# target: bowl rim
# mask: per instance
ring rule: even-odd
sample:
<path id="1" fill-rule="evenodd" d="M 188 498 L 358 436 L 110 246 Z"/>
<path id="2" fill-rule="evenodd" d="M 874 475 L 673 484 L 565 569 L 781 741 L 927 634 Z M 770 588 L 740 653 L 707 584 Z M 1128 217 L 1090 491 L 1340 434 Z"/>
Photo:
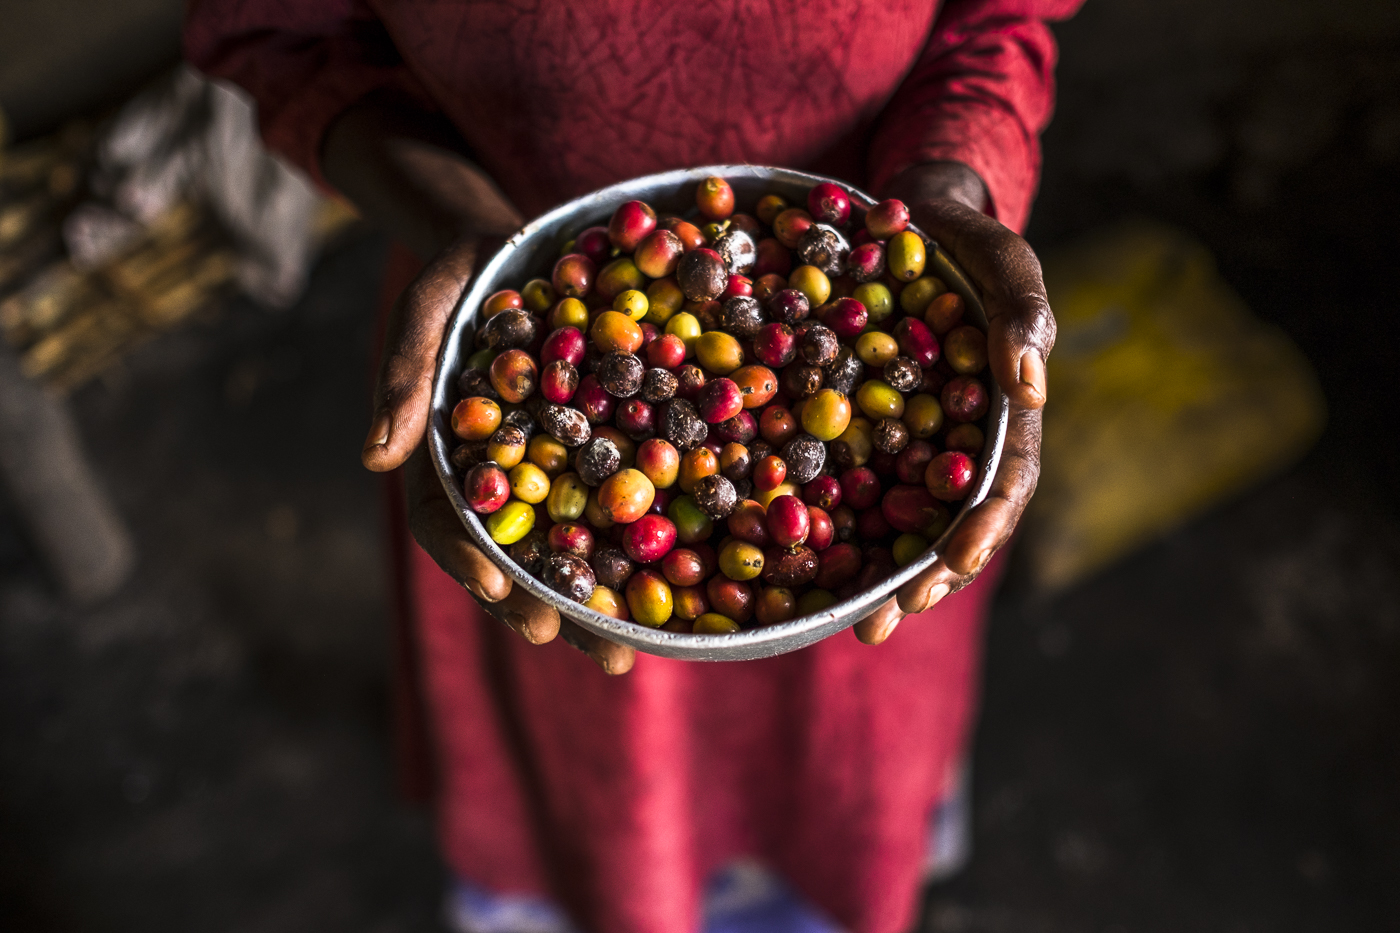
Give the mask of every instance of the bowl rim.
<path id="1" fill-rule="evenodd" d="M 889 598 L 898 588 L 932 566 L 969 511 L 986 500 L 1002 454 L 1009 421 L 1009 400 L 990 371 L 989 427 L 974 488 L 944 532 L 918 559 L 897 570 L 878 585 L 817 612 L 780 623 L 723 634 L 690 634 L 669 632 L 610 617 L 556 593 L 515 563 L 486 532 L 478 516 L 467 505 L 449 458 L 455 439 L 448 427 L 457 373 L 469 352 L 463 352 L 462 340 L 486 296 L 506 285 L 498 281 L 514 256 L 544 236 L 554 237 L 571 227 L 573 233 L 607 219 L 618 204 L 718 176 L 727 180 L 752 179 L 795 189 L 829 181 L 847 191 L 854 207 L 867 210 L 877 202 L 868 193 L 840 179 L 778 167 L 732 164 L 672 170 L 634 178 L 575 198 L 535 218 L 510 237 L 473 276 L 456 303 L 439 352 L 433 380 L 428 436 L 431 458 L 444 488 L 471 540 L 520 586 L 593 633 L 653 655 L 690 660 L 746 660 L 792 652 L 850 627 Z M 987 330 L 985 309 L 976 288 L 939 243 L 911 224 L 928 245 L 927 267 L 963 298 L 973 321 Z M 549 241 L 557 255 L 558 238 Z"/>

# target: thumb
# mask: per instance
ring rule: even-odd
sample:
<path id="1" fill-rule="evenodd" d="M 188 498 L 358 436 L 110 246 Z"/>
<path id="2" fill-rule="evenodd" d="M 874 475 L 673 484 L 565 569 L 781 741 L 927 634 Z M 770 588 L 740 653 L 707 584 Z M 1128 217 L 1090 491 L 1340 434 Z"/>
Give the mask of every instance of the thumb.
<path id="1" fill-rule="evenodd" d="M 380 370 L 373 398 L 374 405 L 371 425 L 362 450 L 362 462 L 367 469 L 378 472 L 393 470 L 403 464 L 425 436 L 431 400 L 432 384 L 439 349 L 449 319 L 471 277 L 477 254 L 477 242 L 462 241 L 441 252 L 398 298 L 387 323 Z"/>

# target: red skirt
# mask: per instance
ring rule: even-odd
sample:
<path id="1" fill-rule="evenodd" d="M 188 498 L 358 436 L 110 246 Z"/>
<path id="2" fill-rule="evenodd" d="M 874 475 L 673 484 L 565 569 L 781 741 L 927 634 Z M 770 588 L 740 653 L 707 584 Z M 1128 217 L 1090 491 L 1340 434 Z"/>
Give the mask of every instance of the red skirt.
<path id="1" fill-rule="evenodd" d="M 444 859 L 455 874 L 495 891 L 540 894 L 562 905 L 585 930 L 613 933 L 679 933 L 697 928 L 705 879 L 739 856 L 758 858 L 853 933 L 898 933 L 913 924 L 918 904 L 930 813 L 950 788 L 963 761 L 974 713 L 982 630 L 1001 565 L 1000 556 L 976 582 L 923 615 L 905 619 L 885 646 L 867 647 L 846 631 L 796 653 L 757 661 L 722 663 L 683 662 L 640 654 L 630 674 L 612 678 L 563 640 L 534 647 L 491 618 L 411 540 L 397 481 L 391 490 L 390 530 L 398 609 L 396 691 L 401 771 L 411 789 L 431 789 Z M 384 286 L 389 303 L 411 279 L 417 263 L 396 250 Z"/>

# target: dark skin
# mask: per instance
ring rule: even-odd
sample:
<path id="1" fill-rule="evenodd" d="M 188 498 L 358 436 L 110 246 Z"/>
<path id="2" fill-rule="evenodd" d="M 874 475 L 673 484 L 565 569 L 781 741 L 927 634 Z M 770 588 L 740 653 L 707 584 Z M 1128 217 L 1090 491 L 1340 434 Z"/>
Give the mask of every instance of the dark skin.
<path id="1" fill-rule="evenodd" d="M 367 215 L 416 252 L 428 265 L 395 304 L 385 336 L 384 354 L 362 460 L 367 469 L 382 473 L 403 466 L 411 531 L 419 545 L 493 615 L 534 645 L 560 637 L 582 650 L 610 674 L 623 674 L 635 663 L 635 650 L 591 634 L 518 587 L 470 542 L 429 461 L 425 438 L 436 355 L 451 314 L 478 261 L 523 224 L 523 218 L 481 170 L 471 163 L 459 135 L 439 116 L 416 111 L 404 101 L 380 96 L 364 100 L 339 117 L 326 134 L 322 165 L 325 176 Z M 984 214 L 988 195 L 980 179 L 966 165 L 944 162 L 913 166 L 891 181 L 881 196 L 899 198 L 909 205 L 913 222 L 942 245 L 980 287 L 990 323 L 988 346 L 992 372 L 1011 400 L 1010 430 L 989 498 L 968 515 L 939 560 L 853 628 L 857 637 L 870 646 L 884 642 L 906 614 L 920 613 L 972 581 L 1010 536 L 1034 490 L 1038 476 L 1042 408 L 1046 399 L 1045 360 L 1054 344 L 1055 328 L 1035 255 L 1022 239 Z"/>

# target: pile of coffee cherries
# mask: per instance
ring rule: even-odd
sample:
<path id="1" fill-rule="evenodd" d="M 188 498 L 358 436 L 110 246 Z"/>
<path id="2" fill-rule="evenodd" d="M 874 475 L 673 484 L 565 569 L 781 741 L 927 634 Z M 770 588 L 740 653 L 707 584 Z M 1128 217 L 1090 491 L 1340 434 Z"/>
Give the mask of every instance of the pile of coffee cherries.
<path id="1" fill-rule="evenodd" d="M 770 193 L 748 213 L 736 213 L 734 191 L 723 178 L 709 178 L 698 185 L 695 217 L 661 216 L 640 200 L 620 205 L 606 226 L 590 227 L 564 246 L 549 279 L 538 278 L 486 299 L 450 426 L 462 443 L 451 453 L 467 502 L 514 561 L 558 593 L 618 619 L 680 632 L 725 633 L 804 616 L 871 587 L 927 550 L 973 485 L 988 405 L 986 334 L 963 320 L 964 302 L 926 269 L 927 248 L 899 200 L 874 205 L 854 231 L 850 197 L 839 185 L 819 183 L 798 207 Z"/>

